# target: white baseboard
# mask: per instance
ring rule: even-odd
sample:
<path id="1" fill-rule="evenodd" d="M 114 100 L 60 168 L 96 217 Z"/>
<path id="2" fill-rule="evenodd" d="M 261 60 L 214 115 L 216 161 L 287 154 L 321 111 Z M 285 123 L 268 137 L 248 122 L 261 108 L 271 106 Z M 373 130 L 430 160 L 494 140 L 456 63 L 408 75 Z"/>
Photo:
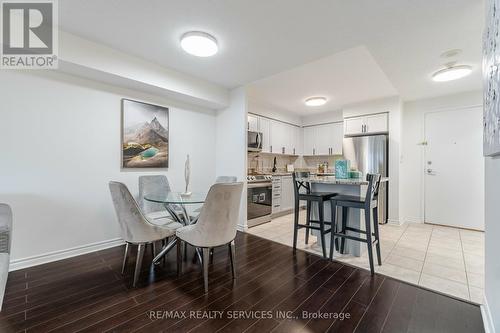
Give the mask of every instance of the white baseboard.
<path id="1" fill-rule="evenodd" d="M 486 297 L 486 295 L 484 298 L 483 305 L 480 306 L 484 327 L 485 333 L 494 333 L 496 332 L 491 314 Z"/>
<path id="2" fill-rule="evenodd" d="M 238 224 L 236 228 L 237 228 L 238 231 L 246 232 L 248 229 L 248 225 L 244 225 Z"/>
<path id="3" fill-rule="evenodd" d="M 399 226 L 403 224 L 399 221 L 401 220 L 390 219 L 387 219 L 387 223 L 393 225 L 397 225 Z"/>
<path id="4" fill-rule="evenodd" d="M 407 217 L 403 220 L 405 220 L 405 222 L 412 223 L 416 223 L 423 224 L 424 222 L 422 218 L 414 217 Z"/>
<path id="5" fill-rule="evenodd" d="M 76 247 L 68 249 L 51 252 L 35 256 L 25 258 L 10 260 L 9 271 L 13 271 L 38 265 L 68 258 L 113 247 L 122 245 L 125 242 L 120 238 L 114 239 L 98 242 Z"/>

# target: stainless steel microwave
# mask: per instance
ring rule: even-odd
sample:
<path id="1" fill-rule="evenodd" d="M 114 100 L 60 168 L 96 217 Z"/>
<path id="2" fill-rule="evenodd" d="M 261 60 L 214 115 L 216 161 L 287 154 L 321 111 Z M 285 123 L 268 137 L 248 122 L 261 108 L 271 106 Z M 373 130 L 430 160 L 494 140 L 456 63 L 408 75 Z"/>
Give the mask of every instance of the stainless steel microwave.
<path id="1" fill-rule="evenodd" d="M 248 131 L 248 151 L 261 151 L 262 149 L 262 133 L 260 132 Z"/>

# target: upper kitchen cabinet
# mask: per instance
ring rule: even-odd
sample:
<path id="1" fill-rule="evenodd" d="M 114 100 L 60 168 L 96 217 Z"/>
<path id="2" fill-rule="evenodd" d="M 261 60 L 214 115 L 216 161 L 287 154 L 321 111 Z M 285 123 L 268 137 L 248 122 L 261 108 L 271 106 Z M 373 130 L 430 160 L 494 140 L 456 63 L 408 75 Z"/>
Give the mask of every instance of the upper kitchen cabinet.
<path id="1" fill-rule="evenodd" d="M 258 132 L 259 130 L 259 117 L 254 115 L 250 115 L 250 113 L 247 117 L 247 130 L 249 131 Z"/>
<path id="2" fill-rule="evenodd" d="M 270 120 L 266 118 L 260 117 L 259 122 L 259 130 L 262 134 L 262 152 L 265 152 L 270 153 L 271 151 L 271 120 Z"/>
<path id="3" fill-rule="evenodd" d="M 293 135 L 292 142 L 294 143 L 293 150 L 293 155 L 302 155 L 303 145 L 303 133 L 302 128 L 297 126 L 293 126 Z"/>
<path id="4" fill-rule="evenodd" d="M 309 126 L 304 128 L 303 155 L 307 156 L 320 155 L 342 155 L 343 127 L 343 123 L 332 123 L 321 125 Z"/>
<path id="5" fill-rule="evenodd" d="M 315 155 L 315 144 L 316 126 L 311 126 L 307 127 L 303 127 L 303 149 L 302 151 L 303 155 L 310 156 Z"/>
<path id="6" fill-rule="evenodd" d="M 296 129 L 300 129 L 299 127 L 278 121 L 270 120 L 271 141 L 270 144 L 272 153 L 291 155 L 298 155 L 297 150 L 296 137 L 297 133 Z"/>
<path id="7" fill-rule="evenodd" d="M 388 132 L 388 113 L 380 113 L 382 114 L 377 114 L 358 117 L 346 118 L 344 121 L 344 135 L 349 136 L 361 135 L 370 134 L 383 133 Z"/>

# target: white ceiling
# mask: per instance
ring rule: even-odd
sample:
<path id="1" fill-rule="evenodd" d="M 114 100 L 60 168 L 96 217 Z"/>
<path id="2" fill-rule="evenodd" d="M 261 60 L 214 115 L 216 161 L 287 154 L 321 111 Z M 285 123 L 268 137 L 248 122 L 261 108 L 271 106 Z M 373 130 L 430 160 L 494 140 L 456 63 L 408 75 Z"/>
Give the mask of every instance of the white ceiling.
<path id="1" fill-rule="evenodd" d="M 128 53 L 230 88 L 250 83 L 326 57 L 346 62 L 345 53 L 353 52 L 354 59 L 345 68 L 331 62 L 332 68 L 339 68 L 339 73 L 327 68 L 307 84 L 313 87 L 316 81 L 328 83 L 331 76 L 348 80 L 339 92 L 340 79 L 321 89 L 340 104 L 389 94 L 392 86 L 403 99 L 408 100 L 481 89 L 481 39 L 484 11 L 484 0 L 450 0 L 428 1 L 402 0 L 313 0 L 309 1 L 295 0 L 254 1 L 248 0 L 152 0 L 148 1 L 126 0 L 66 0 L 58 2 L 61 29 Z M 458 58 L 459 62 L 474 65 L 474 74 L 462 80 L 440 84 L 430 81 L 430 74 L 441 67 L 445 60 L 439 57 L 442 52 L 457 48 L 464 50 Z M 180 48 L 178 40 L 183 33 L 192 30 L 201 30 L 211 33 L 219 40 L 220 51 L 215 57 L 199 58 L 185 54 Z M 364 83 L 362 75 L 355 66 L 360 66 L 375 76 Z M 301 99 L 308 91 L 287 98 Z M 349 78 L 349 73 L 358 73 L 357 77 Z M 291 101 L 288 107 L 297 110 Z"/>
<path id="2" fill-rule="evenodd" d="M 345 105 L 359 102 L 365 100 L 369 100 L 398 95 L 397 91 L 365 47 L 356 47 L 295 68 L 252 83 L 248 87 L 248 93 L 251 100 L 263 104 L 302 115 L 339 109 Z M 314 96 L 323 96 L 327 98 L 327 102 L 324 106 L 308 107 L 303 103 L 305 99 Z"/>

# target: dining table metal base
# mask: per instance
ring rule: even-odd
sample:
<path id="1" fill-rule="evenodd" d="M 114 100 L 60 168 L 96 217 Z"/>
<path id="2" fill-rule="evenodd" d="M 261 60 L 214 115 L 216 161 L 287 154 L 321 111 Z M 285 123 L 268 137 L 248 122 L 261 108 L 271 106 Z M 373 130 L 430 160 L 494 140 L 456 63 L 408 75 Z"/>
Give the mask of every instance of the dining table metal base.
<path id="1" fill-rule="evenodd" d="M 160 262 L 169 251 L 175 246 L 177 242 L 177 238 L 174 237 L 174 239 L 163 247 L 161 251 L 154 257 L 153 262 L 157 266 Z"/>

